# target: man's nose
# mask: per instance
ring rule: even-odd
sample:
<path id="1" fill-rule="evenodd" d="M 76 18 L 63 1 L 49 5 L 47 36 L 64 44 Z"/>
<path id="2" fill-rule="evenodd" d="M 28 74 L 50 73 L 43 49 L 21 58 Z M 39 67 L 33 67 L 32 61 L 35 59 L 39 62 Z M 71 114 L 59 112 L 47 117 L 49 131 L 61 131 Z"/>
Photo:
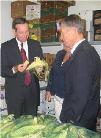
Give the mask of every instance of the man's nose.
<path id="1" fill-rule="evenodd" d="M 24 35 L 23 33 L 23 37 L 26 37 L 27 36 L 26 32 Z"/>

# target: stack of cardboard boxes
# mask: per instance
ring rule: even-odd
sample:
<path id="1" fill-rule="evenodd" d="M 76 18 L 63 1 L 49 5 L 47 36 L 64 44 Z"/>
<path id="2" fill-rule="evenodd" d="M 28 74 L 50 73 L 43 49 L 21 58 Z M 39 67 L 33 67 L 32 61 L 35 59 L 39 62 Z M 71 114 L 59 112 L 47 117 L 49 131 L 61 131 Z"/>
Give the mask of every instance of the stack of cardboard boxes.
<path id="1" fill-rule="evenodd" d="M 93 12 L 93 18 L 94 32 L 94 41 L 101 41 L 101 10 L 97 10 Z"/>
<path id="2" fill-rule="evenodd" d="M 59 37 L 58 39 L 56 24 L 57 20 L 58 20 L 68 15 L 68 7 L 75 4 L 75 2 L 73 1 L 51 1 L 45 0 L 47 1 L 41 1 L 37 2 L 37 3 L 26 0 L 22 1 L 18 0 L 11 3 L 11 16 L 13 19 L 17 17 L 25 17 L 27 20 L 26 15 L 27 9 L 28 5 L 31 5 L 30 7 L 35 7 L 33 6 L 32 5 L 36 5 L 40 4 L 40 9 L 39 15 L 40 13 L 40 18 L 38 17 L 32 19 L 28 17 L 29 23 L 30 25 L 30 36 L 32 39 L 36 39 L 42 42 L 55 42 L 59 41 Z M 34 13 L 35 15 L 37 11 L 36 11 L 33 8 L 28 10 L 33 10 L 30 13 L 32 14 L 33 12 L 33 15 L 29 15 L 34 17 Z M 35 8 L 36 10 L 38 9 L 36 8 Z M 28 16 L 28 13 L 27 15 Z"/>
<path id="3" fill-rule="evenodd" d="M 41 26 L 41 42 L 55 42 L 59 41 L 59 39 L 57 35 L 57 25 L 56 27 L 57 20 L 62 18 L 68 15 L 68 2 L 60 1 L 41 1 L 41 20 L 40 18 Z"/>

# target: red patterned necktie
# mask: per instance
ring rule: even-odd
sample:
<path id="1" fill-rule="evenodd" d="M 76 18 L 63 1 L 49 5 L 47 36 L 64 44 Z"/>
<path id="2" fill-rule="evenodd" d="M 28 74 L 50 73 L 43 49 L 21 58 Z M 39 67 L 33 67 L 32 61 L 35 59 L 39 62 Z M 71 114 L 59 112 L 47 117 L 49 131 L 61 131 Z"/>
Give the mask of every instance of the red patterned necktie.
<path id="1" fill-rule="evenodd" d="M 31 83 L 31 75 L 29 71 L 26 71 L 25 76 L 24 84 L 27 86 L 29 86 Z M 23 47 L 23 43 L 21 43 L 21 54 L 23 61 L 23 62 L 27 60 L 26 52 Z"/>

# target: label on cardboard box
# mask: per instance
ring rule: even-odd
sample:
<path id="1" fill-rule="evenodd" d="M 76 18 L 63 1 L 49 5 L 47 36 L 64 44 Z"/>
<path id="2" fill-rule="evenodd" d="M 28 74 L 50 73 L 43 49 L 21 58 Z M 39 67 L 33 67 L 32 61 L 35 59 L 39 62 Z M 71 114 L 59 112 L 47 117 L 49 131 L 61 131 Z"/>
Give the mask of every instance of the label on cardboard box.
<path id="1" fill-rule="evenodd" d="M 27 5 L 26 8 L 26 18 L 27 20 L 40 19 L 40 13 L 41 5 L 39 4 L 35 5 Z"/>

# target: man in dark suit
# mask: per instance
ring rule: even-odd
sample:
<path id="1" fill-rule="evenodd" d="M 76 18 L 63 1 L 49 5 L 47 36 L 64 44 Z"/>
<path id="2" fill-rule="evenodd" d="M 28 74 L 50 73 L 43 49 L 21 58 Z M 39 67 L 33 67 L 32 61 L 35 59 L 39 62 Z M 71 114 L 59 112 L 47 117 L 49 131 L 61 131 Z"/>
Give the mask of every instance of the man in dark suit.
<path id="1" fill-rule="evenodd" d="M 82 20 L 79 16 L 75 15 L 70 15 L 65 18 L 61 23 L 61 36 L 60 36 L 66 51 L 71 53 L 72 55 L 70 59 L 65 65 L 65 94 L 64 98 L 61 112 L 60 117 L 61 122 L 66 123 L 70 123 L 70 122 L 80 126 L 85 127 L 92 130 L 96 130 L 96 124 L 97 118 L 100 102 L 100 58 L 95 49 L 85 40 L 84 35 L 84 25 Z"/>
<path id="2" fill-rule="evenodd" d="M 39 42 L 29 39 L 29 33 L 28 22 L 23 18 L 17 18 L 13 21 L 12 26 L 13 30 L 14 28 L 15 38 L 12 39 L 6 42 L 2 43 L 1 50 L 1 73 L 2 77 L 5 77 L 5 96 L 7 105 L 8 113 L 9 114 L 13 114 L 16 116 L 14 117 L 19 117 L 21 115 L 36 115 L 37 113 L 37 107 L 40 103 L 40 91 L 38 78 L 32 73 L 27 71 L 26 73 L 27 64 L 23 64 L 25 60 L 28 60 L 30 64 L 34 59 L 34 57 L 38 57 L 43 58 L 43 55 L 41 47 Z M 23 60 L 23 56 L 21 52 L 21 48 L 23 52 L 24 50 L 24 58 Z M 27 77 L 27 83 L 25 83 L 26 75 Z M 23 42 L 23 47 L 22 45 Z M 29 74 L 29 78 L 28 76 Z"/>

